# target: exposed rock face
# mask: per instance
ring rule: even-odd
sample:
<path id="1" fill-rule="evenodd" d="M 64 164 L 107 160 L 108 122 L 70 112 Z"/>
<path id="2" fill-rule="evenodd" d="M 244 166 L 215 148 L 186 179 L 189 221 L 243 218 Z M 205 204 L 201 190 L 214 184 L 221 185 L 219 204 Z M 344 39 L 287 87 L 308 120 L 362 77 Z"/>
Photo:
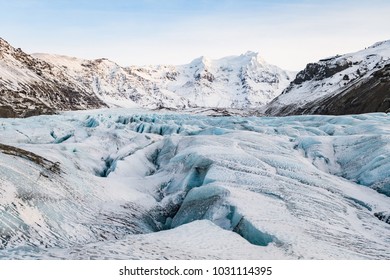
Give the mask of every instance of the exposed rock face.
<path id="1" fill-rule="evenodd" d="M 390 64 L 386 64 L 383 68 L 376 71 L 369 76 L 361 79 L 361 80 L 347 88 L 337 95 L 327 99 L 322 100 L 321 107 L 312 112 L 315 114 L 330 114 L 334 115 L 347 114 L 353 114 L 375 112 L 390 112 Z"/>
<path id="2" fill-rule="evenodd" d="M 177 109 L 188 108 L 255 108 L 264 105 L 280 94 L 293 78 L 294 73 L 288 72 L 267 63 L 258 57 L 257 53 L 249 52 L 242 55 L 213 60 L 203 57 L 196 59 L 189 64 L 177 66 L 168 66 L 122 67 L 115 63 L 106 59 L 87 60 L 57 55 L 40 54 L 28 55 L 21 50 L 14 48 L 1 38 L 0 43 L 0 117 L 24 117 L 41 114 L 51 114 L 61 110 L 73 110 L 97 108 L 108 106 L 121 107 L 142 107 L 154 109 L 165 108 Z"/>
<path id="3" fill-rule="evenodd" d="M 351 61 L 343 60 L 336 61 L 336 63 L 332 63 L 333 59 L 325 59 L 327 60 L 322 60 L 318 63 L 309 63 L 304 70 L 300 71 L 293 82 L 293 84 L 298 85 L 302 84 L 304 82 L 313 80 L 315 81 L 319 81 L 330 77 L 337 73 L 338 73 L 350 67 L 352 65 Z"/>
<path id="4" fill-rule="evenodd" d="M 219 109 L 259 109 L 260 113 L 270 115 L 314 114 L 332 114 L 336 115 L 375 112 L 388 112 L 390 108 L 390 41 L 379 42 L 359 52 L 323 59 L 315 63 L 309 63 L 304 70 L 295 74 L 266 63 L 257 53 L 249 52 L 239 56 L 233 56 L 215 60 L 204 57 L 200 57 L 185 65 L 173 66 L 138 66 L 122 67 L 107 59 L 88 60 L 58 55 L 40 54 L 28 55 L 20 49 L 15 49 L 0 37 L 0 117 L 24 117 L 43 114 L 52 114 L 62 110 L 76 110 L 98 108 L 110 106 L 118 107 L 142 107 L 152 109 L 214 108 Z"/>
<path id="5" fill-rule="evenodd" d="M 294 73 L 288 72 L 267 63 L 260 58 L 257 53 L 248 52 L 242 55 L 227 57 L 215 60 L 204 57 L 197 58 L 188 64 L 176 66 L 171 65 L 122 67 L 106 59 L 96 60 L 86 60 L 57 55 L 37 54 L 35 56 L 64 70 L 83 85 L 88 90 L 94 93 L 108 104 L 118 106 L 139 106 L 152 109 L 165 108 L 172 108 L 176 109 L 205 107 L 210 108 L 255 108 L 264 105 L 280 94 L 293 78 Z"/>
<path id="6" fill-rule="evenodd" d="M 384 223 L 390 224 L 390 212 L 381 212 L 373 214 L 380 220 L 386 222 Z"/>
<path id="7" fill-rule="evenodd" d="M 298 73 L 295 80 L 285 89 L 283 93 L 266 106 L 265 113 L 272 115 L 315 114 L 331 114 L 335 115 L 352 114 L 375 112 L 388 112 L 390 108 L 390 41 L 386 41 L 375 44 L 364 50 L 354 53 L 334 57 L 317 62 L 308 64 L 304 70 Z"/>
<path id="8" fill-rule="evenodd" d="M 67 73 L 44 61 L 33 57 L 25 53 L 20 49 L 16 49 L 11 46 L 4 40 L 0 38 L 0 117 L 25 117 L 42 114 L 52 114 L 59 110 L 77 110 L 103 107 L 106 105 L 94 95 L 82 89 Z"/>

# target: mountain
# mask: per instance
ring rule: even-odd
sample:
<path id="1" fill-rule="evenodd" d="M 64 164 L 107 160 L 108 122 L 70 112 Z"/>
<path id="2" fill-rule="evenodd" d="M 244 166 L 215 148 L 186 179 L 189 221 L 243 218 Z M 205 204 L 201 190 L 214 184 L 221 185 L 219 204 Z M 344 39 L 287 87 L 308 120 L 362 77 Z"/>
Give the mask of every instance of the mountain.
<path id="1" fill-rule="evenodd" d="M 318 114 L 332 114 L 337 115 L 376 112 L 389 112 L 390 108 L 390 41 L 383 41 L 375 44 L 363 50 L 356 52 L 324 59 L 317 62 L 308 64 L 304 70 L 300 71 L 290 85 L 285 89 L 281 95 L 276 98 L 266 106 L 264 110 L 266 114 L 273 115 Z"/>
<path id="2" fill-rule="evenodd" d="M 293 73 L 285 71 L 264 61 L 255 52 L 248 52 L 239 56 L 232 56 L 216 60 L 200 57 L 185 65 L 175 66 L 133 66 L 124 68 L 106 59 L 86 60 L 63 56 L 44 54 L 35 54 L 34 57 L 45 61 L 56 66 L 65 71 L 84 86 L 86 90 L 94 93 L 107 104 L 124 107 L 137 105 L 147 108 L 159 108 L 163 107 L 174 108 L 205 107 L 228 108 L 254 108 L 264 105 L 280 94 L 292 79 Z"/>
<path id="3" fill-rule="evenodd" d="M 229 108 L 255 108 L 263 105 L 269 102 L 275 97 L 280 94 L 285 87 L 289 84 L 294 74 L 267 63 L 254 52 L 248 52 L 242 55 L 226 57 L 221 59 L 215 60 L 204 57 L 197 58 L 187 65 L 162 67 L 129 68 L 131 72 L 137 75 L 144 75 L 157 82 L 159 88 L 171 93 L 175 94 L 186 100 L 188 107 L 206 107 Z"/>
<path id="4" fill-rule="evenodd" d="M 108 107 L 139 107 L 151 109 L 189 109 L 209 108 L 213 110 L 236 109 L 257 109 L 260 114 L 273 115 L 318 114 L 332 114 L 336 115 L 375 112 L 386 112 L 390 110 L 390 41 L 383 41 L 358 52 L 326 58 L 314 63 L 309 63 L 306 68 L 297 74 L 283 70 L 266 62 L 256 53 L 250 52 L 237 56 L 231 56 L 219 59 L 200 57 L 188 64 L 180 65 L 135 66 L 123 67 L 105 58 L 90 60 L 51 54 L 36 54 L 30 55 L 12 47 L 4 40 L 0 38 L 0 117 L 23 117 L 42 114 L 50 114 L 65 110 L 77 110 Z"/>
<path id="5" fill-rule="evenodd" d="M 168 108 L 178 109 L 187 108 L 256 108 L 264 105 L 280 94 L 285 87 L 290 83 L 294 74 L 267 63 L 254 52 L 248 52 L 239 56 L 233 56 L 215 60 L 202 57 L 194 60 L 189 64 L 177 66 L 140 66 L 122 67 L 106 58 L 89 60 L 59 55 L 43 54 L 28 55 L 20 49 L 15 49 L 4 40 L 0 38 L 0 117 L 23 117 L 42 114 L 49 114 L 64 110 L 75 110 L 108 107 L 123 107 Z"/>
<path id="6" fill-rule="evenodd" d="M 90 92 L 86 91 L 64 71 L 42 60 L 37 59 L 25 53 L 20 49 L 15 49 L 7 42 L 0 38 L 0 117 L 24 117 L 41 114 L 51 114 L 59 110 L 77 110 L 103 107 L 106 105 Z"/>

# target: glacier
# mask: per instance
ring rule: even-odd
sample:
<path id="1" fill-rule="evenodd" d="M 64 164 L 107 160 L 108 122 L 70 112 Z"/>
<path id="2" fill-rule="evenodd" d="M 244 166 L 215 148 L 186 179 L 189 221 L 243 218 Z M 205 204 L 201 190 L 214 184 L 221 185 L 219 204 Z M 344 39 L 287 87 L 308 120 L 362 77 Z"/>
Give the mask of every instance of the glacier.
<path id="1" fill-rule="evenodd" d="M 390 115 L 383 113 L 341 116 L 301 116 L 279 117 L 208 116 L 185 112 L 155 111 L 134 109 L 104 109 L 74 112 L 64 112 L 58 115 L 32 117 L 24 119 L 0 119 L 0 259 L 390 259 Z"/>

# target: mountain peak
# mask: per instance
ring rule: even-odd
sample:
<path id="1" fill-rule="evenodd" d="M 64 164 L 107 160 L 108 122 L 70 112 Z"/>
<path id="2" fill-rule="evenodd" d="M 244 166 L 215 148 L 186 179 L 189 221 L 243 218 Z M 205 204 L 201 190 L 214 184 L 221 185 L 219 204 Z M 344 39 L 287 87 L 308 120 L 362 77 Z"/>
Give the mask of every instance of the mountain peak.
<path id="1" fill-rule="evenodd" d="M 241 54 L 238 58 L 243 60 L 247 62 L 245 63 L 252 63 L 257 62 L 261 64 L 266 64 L 266 61 L 261 57 L 260 57 L 258 52 L 256 52 L 248 50 L 248 51 L 243 54 Z"/>
<path id="2" fill-rule="evenodd" d="M 28 114 L 37 114 L 48 112 L 43 106 L 46 102 L 52 111 L 102 107 L 108 104 L 112 106 L 129 107 L 139 106 L 149 108 L 158 108 L 162 107 L 173 108 L 200 107 L 233 108 L 255 108 L 268 102 L 282 91 L 290 81 L 289 74 L 277 67 L 264 67 L 265 63 L 261 63 L 257 52 L 249 51 L 243 54 L 214 59 L 204 56 L 196 58 L 189 64 L 163 67 L 159 66 L 135 67 L 124 68 L 105 58 L 91 60 L 60 55 L 38 54 L 29 55 L 11 47 L 8 43 L 2 40 L 1 45 L 6 47 L 0 52 L 6 54 L 4 62 L 0 67 L 1 75 L 0 84 L 4 83 L 7 93 L 3 99 L 0 95 L 0 108 L 3 104 L 16 107 L 18 116 L 26 116 L 24 107 L 10 103 L 10 96 L 21 92 L 30 96 L 44 97 L 44 104 L 37 97 L 29 107 L 38 109 Z M 19 100 L 24 97 L 20 93 Z"/>
<path id="3" fill-rule="evenodd" d="M 251 57 L 258 57 L 258 52 L 256 52 L 248 50 L 248 51 L 243 54 L 242 56 Z"/>
<path id="4" fill-rule="evenodd" d="M 196 58 L 190 62 L 190 65 L 196 66 L 197 65 L 201 65 L 206 66 L 210 65 L 211 61 L 211 59 L 207 57 L 203 56 Z"/>

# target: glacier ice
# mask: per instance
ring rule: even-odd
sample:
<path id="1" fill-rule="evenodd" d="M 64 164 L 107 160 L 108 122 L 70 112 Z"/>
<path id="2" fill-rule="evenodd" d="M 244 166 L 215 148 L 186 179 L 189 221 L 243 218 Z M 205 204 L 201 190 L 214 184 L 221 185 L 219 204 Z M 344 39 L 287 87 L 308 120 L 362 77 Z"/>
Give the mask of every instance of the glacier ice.
<path id="1" fill-rule="evenodd" d="M 82 112 L 67 112 L 54 116 L 42 116 L 23 119 L 0 119 L 0 143 L 30 153 L 30 157 L 8 154 L 0 150 L 0 258 L 150 258 L 154 259 L 223 258 L 390 259 L 390 251 L 388 215 L 390 209 L 389 184 L 390 119 L 388 114 L 370 114 L 355 116 L 238 117 L 213 117 L 181 113 L 146 111 L 138 109 L 108 109 Z M 31 159 L 32 155 L 57 164 L 58 172 L 51 172 L 46 169 L 51 165 L 39 165 Z M 183 242 L 178 244 L 164 238 Z"/>

